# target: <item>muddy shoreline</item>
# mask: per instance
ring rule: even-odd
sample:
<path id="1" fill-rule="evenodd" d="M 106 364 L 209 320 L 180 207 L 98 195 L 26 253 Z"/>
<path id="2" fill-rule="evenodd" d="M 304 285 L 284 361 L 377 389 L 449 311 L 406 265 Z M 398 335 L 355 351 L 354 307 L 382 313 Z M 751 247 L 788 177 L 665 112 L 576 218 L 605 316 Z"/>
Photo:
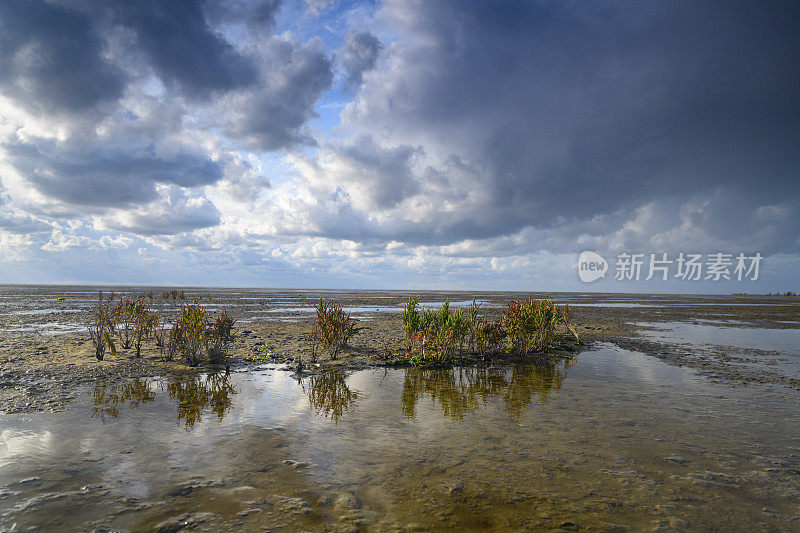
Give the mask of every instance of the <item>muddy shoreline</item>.
<path id="1" fill-rule="evenodd" d="M 606 342 L 655 357 L 672 365 L 691 367 L 712 380 L 739 385 L 767 385 L 800 391 L 800 379 L 761 367 L 755 368 L 740 364 L 775 354 L 767 350 L 745 349 L 711 345 L 703 349 L 687 348 L 686 344 L 654 341 L 641 335 L 656 323 L 713 323 L 739 328 L 800 329 L 800 298 L 743 296 L 714 298 L 685 296 L 680 297 L 626 296 L 636 303 L 631 306 L 603 305 L 610 295 L 586 296 L 579 305 L 570 306 L 571 321 L 587 349 Z M 140 359 L 134 359 L 132 350 L 123 350 L 101 362 L 96 360 L 87 334 L 81 332 L 47 336 L 5 332 L 0 335 L 0 412 L 13 413 L 61 410 L 73 401 L 80 384 L 97 381 L 112 381 L 179 373 L 207 372 L 209 367 L 190 368 L 181 362 L 165 362 L 157 348 L 148 343 Z M 351 346 L 334 361 L 321 354 L 316 364 L 310 364 L 310 345 L 308 341 L 311 318 L 288 309 L 279 316 L 283 321 L 252 321 L 239 324 L 236 340 L 231 350 L 232 369 L 243 371 L 266 362 L 284 363 L 292 368 L 300 358 L 308 371 L 353 370 L 390 364 L 406 351 L 399 312 L 378 312 L 360 324 L 364 329 L 353 339 Z M 482 296 L 488 303 L 484 311 L 491 319 L 500 316 L 502 302 L 519 295 L 503 294 Z M 448 298 L 452 301 L 472 299 L 475 293 L 425 293 L 429 301 Z M 579 349 L 569 348 L 565 342 L 565 349 L 549 355 L 554 358 L 579 356 Z M 407 295 L 399 293 L 386 298 L 390 305 L 397 306 Z M 362 299 L 344 299 L 344 305 L 368 302 L 375 305 L 367 293 Z M 207 299 L 218 306 L 221 297 Z M 492 363 L 516 361 L 497 358 Z M 476 359 L 466 359 L 463 364 L 474 364 Z"/>

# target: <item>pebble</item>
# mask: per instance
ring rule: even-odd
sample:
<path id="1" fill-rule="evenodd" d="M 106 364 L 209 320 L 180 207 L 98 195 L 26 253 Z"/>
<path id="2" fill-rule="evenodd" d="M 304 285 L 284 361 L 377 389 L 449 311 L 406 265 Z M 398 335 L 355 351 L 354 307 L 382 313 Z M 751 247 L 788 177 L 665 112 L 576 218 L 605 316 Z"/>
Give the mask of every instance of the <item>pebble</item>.
<path id="1" fill-rule="evenodd" d="M 293 468 L 297 469 L 306 468 L 310 466 L 310 464 L 306 462 L 299 461 L 293 460 L 283 460 L 282 464 L 290 466 Z"/>

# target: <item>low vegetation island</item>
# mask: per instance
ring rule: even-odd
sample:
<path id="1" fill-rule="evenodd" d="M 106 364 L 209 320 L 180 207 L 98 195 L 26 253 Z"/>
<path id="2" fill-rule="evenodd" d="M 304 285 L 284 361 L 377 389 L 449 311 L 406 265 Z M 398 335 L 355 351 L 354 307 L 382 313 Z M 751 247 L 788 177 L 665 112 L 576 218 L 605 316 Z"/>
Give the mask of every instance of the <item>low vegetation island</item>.
<path id="1" fill-rule="evenodd" d="M 385 343 L 358 352 L 374 364 L 398 366 L 442 366 L 480 361 L 502 361 L 539 360 L 556 352 L 561 355 L 582 345 L 579 336 L 570 324 L 568 306 L 555 304 L 552 300 L 523 299 L 509 301 L 498 320 L 489 319 L 475 300 L 466 308 L 453 308 L 448 299 L 438 308 L 420 306 L 420 296 L 411 295 L 404 305 L 398 332 L 403 334 L 403 344 L 394 349 Z M 123 351 L 130 358 L 142 358 L 142 347 L 150 343 L 150 351 L 164 362 L 180 361 L 191 367 L 207 364 L 231 367 L 230 349 L 237 339 L 236 321 L 224 308 L 215 314 L 197 301 L 182 304 L 176 316 L 168 317 L 152 308 L 153 293 L 137 298 L 99 294 L 87 329 L 97 361 L 104 361 L 106 356 L 119 357 Z M 352 355 L 351 340 L 364 330 L 370 329 L 369 322 L 359 322 L 338 303 L 332 300 L 319 299 L 307 336 L 307 347 L 295 354 L 279 353 L 263 343 L 255 343 L 259 348 L 245 359 L 254 362 L 291 362 L 301 368 L 321 368 Z M 164 298 L 185 299 L 183 292 L 164 291 Z M 241 335 L 252 336 L 252 331 L 243 329 Z"/>

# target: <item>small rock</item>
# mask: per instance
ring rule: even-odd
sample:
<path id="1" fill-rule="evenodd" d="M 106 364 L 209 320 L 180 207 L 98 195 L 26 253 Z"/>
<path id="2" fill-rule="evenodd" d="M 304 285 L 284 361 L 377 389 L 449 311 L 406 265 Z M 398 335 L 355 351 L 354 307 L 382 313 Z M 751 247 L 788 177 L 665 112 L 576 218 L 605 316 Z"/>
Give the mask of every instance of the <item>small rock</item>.
<path id="1" fill-rule="evenodd" d="M 263 510 L 258 508 L 247 508 L 237 513 L 237 516 L 244 517 L 254 513 L 263 512 Z"/>
<path id="2" fill-rule="evenodd" d="M 291 460 L 283 460 L 282 464 L 290 466 L 293 468 L 298 469 L 305 468 L 309 466 L 310 466 L 310 464 L 306 462 Z"/>

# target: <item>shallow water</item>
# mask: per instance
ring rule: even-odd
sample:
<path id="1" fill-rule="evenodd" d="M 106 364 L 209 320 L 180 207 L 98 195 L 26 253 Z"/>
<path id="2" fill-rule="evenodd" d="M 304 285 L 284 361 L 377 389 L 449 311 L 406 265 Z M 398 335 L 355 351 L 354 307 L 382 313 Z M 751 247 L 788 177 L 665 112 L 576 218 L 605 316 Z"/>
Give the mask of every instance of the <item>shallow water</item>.
<path id="1" fill-rule="evenodd" d="M 679 322 L 641 323 L 636 324 L 649 329 L 639 330 L 638 334 L 646 339 L 662 343 L 683 345 L 696 356 L 704 352 L 722 354 L 728 365 L 734 368 L 740 368 L 771 373 L 791 379 L 797 379 L 800 375 L 800 329 L 780 329 L 745 327 L 734 327 L 743 322 L 729 321 L 696 320 L 692 323 Z"/>
<path id="2" fill-rule="evenodd" d="M 47 529 L 152 528 L 157 524 L 187 522 L 212 530 L 236 528 L 402 530 L 415 528 L 510 529 L 553 528 L 571 522 L 582 528 L 752 529 L 800 529 L 800 402 L 754 388 L 737 388 L 711 383 L 692 372 L 610 345 L 582 353 L 573 364 L 433 370 L 364 370 L 347 375 L 323 374 L 298 380 L 288 372 L 269 366 L 252 373 L 209 376 L 188 375 L 87 386 L 82 401 L 65 412 L 0 416 L 0 530 L 38 525 Z"/>
<path id="3" fill-rule="evenodd" d="M 636 324 L 652 329 L 641 331 L 641 335 L 649 339 L 661 341 L 687 343 L 695 345 L 709 345 L 728 346 L 737 348 L 776 351 L 800 356 L 800 330 L 794 329 L 749 328 L 733 327 L 703 323 L 696 324 L 679 322 L 666 322 L 664 323 L 644 323 Z"/>

